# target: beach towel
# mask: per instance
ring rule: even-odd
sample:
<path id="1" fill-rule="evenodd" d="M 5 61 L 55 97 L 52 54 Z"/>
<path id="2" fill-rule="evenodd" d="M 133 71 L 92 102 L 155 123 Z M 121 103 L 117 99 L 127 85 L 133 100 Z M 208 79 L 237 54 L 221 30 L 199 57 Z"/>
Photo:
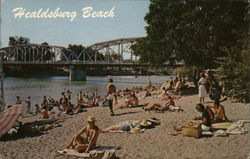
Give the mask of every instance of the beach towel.
<path id="1" fill-rule="evenodd" d="M 237 120 L 232 122 L 228 122 L 218 123 L 212 124 L 212 128 L 218 131 L 214 131 L 213 134 L 215 136 L 222 136 L 235 135 L 244 134 L 248 132 L 244 127 L 243 129 L 244 123 L 249 122 L 250 122 L 249 120 Z"/>
<path id="2" fill-rule="evenodd" d="M 212 124 L 212 128 L 215 129 L 221 129 L 226 130 L 230 128 L 233 129 L 231 128 L 238 127 L 243 127 L 244 125 L 244 123 L 249 123 L 250 121 L 250 120 L 237 120 L 232 122 L 228 122 L 216 123 Z"/>
<path id="3" fill-rule="evenodd" d="M 57 127 L 61 127 L 63 125 L 54 123 L 53 124 L 49 124 L 40 126 L 35 126 L 35 128 L 39 131 L 47 131 Z"/>
<path id="4" fill-rule="evenodd" d="M 61 154 L 66 154 L 72 156 L 87 158 L 92 159 L 110 159 L 116 157 L 115 151 L 119 149 L 119 147 L 109 146 L 101 146 L 97 147 L 95 150 L 91 150 L 89 153 L 80 153 L 73 149 L 68 149 L 58 150 L 57 152 Z"/>

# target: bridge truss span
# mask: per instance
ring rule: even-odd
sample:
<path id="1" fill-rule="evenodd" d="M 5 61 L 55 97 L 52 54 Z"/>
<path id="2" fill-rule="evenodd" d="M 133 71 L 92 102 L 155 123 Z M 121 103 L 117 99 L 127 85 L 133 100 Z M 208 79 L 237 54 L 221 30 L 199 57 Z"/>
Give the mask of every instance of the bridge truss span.
<path id="1" fill-rule="evenodd" d="M 0 49 L 0 53 L 2 62 L 5 63 L 39 63 L 56 63 L 64 61 L 65 62 L 70 62 L 73 58 L 74 60 L 75 56 L 72 52 L 72 51 L 66 48 L 58 46 L 45 45 L 35 44 L 26 44 L 24 45 L 20 45 L 5 47 Z"/>
<path id="2" fill-rule="evenodd" d="M 80 54 L 75 53 L 75 52 L 64 47 L 58 46 L 47 45 L 33 44 L 29 44 L 17 45 L 5 47 L 0 49 L 0 57 L 3 64 L 56 64 L 63 64 L 61 65 L 70 64 L 97 64 L 101 65 L 106 64 L 140 64 L 136 56 L 134 56 L 130 48 L 131 45 L 135 43 L 137 39 L 140 39 L 140 37 L 136 37 L 132 38 L 124 38 L 107 41 L 96 43 L 83 49 Z"/>
<path id="3" fill-rule="evenodd" d="M 95 52 L 95 54 L 94 58 L 90 58 L 90 61 L 95 61 L 93 62 L 101 61 L 99 62 L 118 63 L 135 63 L 139 62 L 136 60 L 138 60 L 137 56 L 134 56 L 130 48 L 130 46 L 136 42 L 137 40 L 141 38 L 142 37 L 135 37 L 131 38 L 124 38 L 107 41 L 96 43 L 92 45 L 87 47 L 87 49 L 89 49 Z M 85 57 L 90 57 L 90 52 L 83 50 L 80 55 L 79 57 L 81 57 L 83 55 Z"/>

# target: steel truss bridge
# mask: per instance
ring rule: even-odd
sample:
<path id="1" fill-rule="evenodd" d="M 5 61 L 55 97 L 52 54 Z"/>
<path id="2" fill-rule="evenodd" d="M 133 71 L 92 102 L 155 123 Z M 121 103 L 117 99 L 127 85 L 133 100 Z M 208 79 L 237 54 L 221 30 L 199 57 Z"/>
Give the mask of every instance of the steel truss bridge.
<path id="1" fill-rule="evenodd" d="M 132 38 L 125 38 L 102 42 L 96 43 L 83 49 L 80 54 L 76 54 L 75 52 L 64 47 L 58 46 L 48 45 L 32 44 L 18 45 L 0 48 L 0 55 L 2 63 L 6 65 L 66 65 L 80 65 L 85 66 L 94 65 L 98 66 L 102 65 L 119 66 L 119 65 L 123 66 L 145 66 L 148 64 L 140 64 L 137 57 L 133 55 L 130 48 L 131 44 L 135 43 L 137 39 L 140 39 L 140 37 L 136 37 Z"/>

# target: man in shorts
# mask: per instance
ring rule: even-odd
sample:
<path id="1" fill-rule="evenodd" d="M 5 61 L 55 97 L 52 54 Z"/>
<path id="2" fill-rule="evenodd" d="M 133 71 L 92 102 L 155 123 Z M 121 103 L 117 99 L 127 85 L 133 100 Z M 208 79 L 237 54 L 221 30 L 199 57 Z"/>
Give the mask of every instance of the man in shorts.
<path id="1" fill-rule="evenodd" d="M 113 106 L 113 102 L 114 98 L 115 100 L 117 99 L 116 92 L 116 87 L 113 83 L 113 79 L 109 79 L 109 84 L 107 86 L 107 99 L 109 103 L 110 115 L 113 116 L 114 116 Z"/>

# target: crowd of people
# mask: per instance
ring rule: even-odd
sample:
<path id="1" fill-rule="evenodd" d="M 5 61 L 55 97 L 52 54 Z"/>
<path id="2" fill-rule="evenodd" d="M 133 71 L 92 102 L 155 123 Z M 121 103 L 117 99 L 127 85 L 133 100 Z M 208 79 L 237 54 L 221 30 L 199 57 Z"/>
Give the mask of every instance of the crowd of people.
<path id="1" fill-rule="evenodd" d="M 96 92 L 94 93 L 90 96 L 86 95 L 82 92 L 81 91 L 77 94 L 77 98 L 76 99 L 77 103 L 73 105 L 71 101 L 72 97 L 72 93 L 70 90 L 66 90 L 68 91 L 61 92 L 61 98 L 58 100 L 50 96 L 51 97 L 44 96 L 42 101 L 39 107 L 39 104 L 35 104 L 33 108 L 33 111 L 31 111 L 31 98 L 30 96 L 26 98 L 23 103 L 19 96 L 16 96 L 16 100 L 15 104 L 24 104 L 26 108 L 26 114 L 36 114 L 40 113 L 40 119 L 47 119 L 51 117 L 58 117 L 68 115 L 66 114 L 70 115 L 84 111 L 85 111 L 84 107 L 85 108 L 96 106 L 98 106 L 98 105 L 100 101 L 100 96 L 98 96 Z"/>
<path id="2" fill-rule="evenodd" d="M 166 112 L 164 111 L 179 112 L 185 111 L 184 109 L 176 105 L 174 97 L 177 95 L 181 95 L 182 90 L 188 87 L 187 80 L 176 77 L 174 80 L 172 77 L 160 87 L 152 85 L 150 80 L 147 87 L 133 87 L 132 89 L 118 90 L 115 85 L 113 79 L 109 79 L 107 86 L 107 93 L 102 99 L 95 89 L 91 96 L 81 91 L 77 93 L 75 105 L 71 103 L 72 97 L 72 91 L 68 90 L 61 92 L 61 97 L 58 101 L 52 97 L 44 96 L 40 107 L 37 103 L 34 107 L 33 113 L 36 114 L 40 113 L 40 119 L 47 119 L 51 117 L 57 118 L 61 116 L 70 115 L 84 111 L 88 108 L 101 105 L 106 102 L 110 112 L 110 116 L 115 116 L 114 105 L 117 105 L 121 99 L 125 100 L 125 104 L 119 107 L 119 109 L 134 107 L 141 107 L 145 111 Z M 225 121 L 230 122 L 226 115 L 224 106 L 220 104 L 221 92 L 218 83 L 211 74 L 206 74 L 202 72 L 200 75 L 200 79 L 198 82 L 198 94 L 200 101 L 195 108 L 197 111 L 201 113 L 201 117 L 194 118 L 197 120 L 201 120 L 201 130 L 207 131 L 211 129 L 211 124 L 217 122 L 223 122 Z M 95 147 L 99 135 L 101 131 L 95 124 L 95 117 L 91 116 L 87 119 L 88 126 L 84 127 L 79 133 L 73 136 L 70 142 L 66 147 L 75 149 L 79 152 L 88 152 Z M 149 103 L 141 104 L 138 97 L 139 93 L 142 98 L 143 99 L 154 96 L 160 99 L 164 96 L 167 100 L 165 104 L 155 103 L 150 105 Z M 31 113 L 31 97 L 27 97 L 24 101 L 26 108 L 26 113 Z M 111 127 L 102 131 L 106 131 L 115 129 L 124 130 L 128 128 L 128 124 L 124 126 Z M 208 95 L 214 102 L 214 104 L 205 106 L 205 99 Z M 19 96 L 18 95 L 16 98 L 16 104 L 23 104 Z M 133 122 L 129 124 L 131 129 L 131 124 L 135 126 L 139 122 Z"/>
<path id="3" fill-rule="evenodd" d="M 197 104 L 195 108 L 197 111 L 201 113 L 200 117 L 195 118 L 195 120 L 201 120 L 201 127 L 202 131 L 207 131 L 211 130 L 212 123 L 221 122 L 231 122 L 227 117 L 225 113 L 225 108 L 219 103 L 221 93 L 217 90 L 218 86 L 216 83 L 206 83 L 215 81 L 207 80 L 206 77 L 201 73 L 201 78 L 198 83 L 199 85 L 199 93 L 200 103 Z M 76 134 L 72 139 L 70 143 L 67 148 L 73 147 L 79 152 L 88 152 L 90 147 L 94 147 L 100 132 L 99 128 L 95 125 L 94 120 L 88 120 L 89 126 L 82 129 L 79 134 Z M 180 107 L 175 105 L 175 103 L 171 95 L 179 94 L 181 89 L 185 88 L 185 80 L 180 79 L 176 78 L 176 80 L 170 79 L 168 82 L 168 87 L 162 87 L 164 95 L 168 97 L 168 101 L 163 105 L 156 103 L 150 106 L 142 107 L 145 111 L 156 111 L 163 112 L 167 110 L 172 111 L 185 111 Z M 107 132 L 117 130 L 128 131 L 139 126 L 138 121 L 124 121 L 115 125 L 102 130 L 102 132 Z M 139 100 L 136 94 L 144 89 L 133 89 L 131 90 L 127 90 L 124 92 L 124 96 L 126 99 L 126 105 L 121 108 L 137 106 L 139 105 Z M 117 99 L 120 95 L 117 91 L 112 79 L 111 79 L 107 89 L 108 90 L 107 97 L 109 101 L 110 114 L 114 115 L 113 107 L 113 103 L 117 103 Z M 144 91 L 146 92 L 144 98 L 152 96 L 152 91 L 157 90 L 152 85 L 150 81 L 149 84 Z M 209 84 L 209 97 L 214 100 L 214 104 L 210 105 L 204 106 L 206 95 L 207 97 L 207 85 Z M 87 138 L 82 138 L 78 136 L 85 132 L 87 134 Z M 92 134 L 87 132 L 92 128 Z M 94 118 L 93 116 L 89 118 Z"/>

